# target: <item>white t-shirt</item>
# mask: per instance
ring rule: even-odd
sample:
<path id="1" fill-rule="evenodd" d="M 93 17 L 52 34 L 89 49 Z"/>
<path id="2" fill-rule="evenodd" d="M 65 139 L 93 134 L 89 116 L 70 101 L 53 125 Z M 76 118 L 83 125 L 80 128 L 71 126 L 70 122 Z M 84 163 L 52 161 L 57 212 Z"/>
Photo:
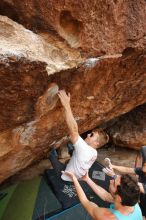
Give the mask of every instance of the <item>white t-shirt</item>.
<path id="1" fill-rule="evenodd" d="M 79 179 L 86 174 L 92 165 L 95 161 L 97 157 L 97 153 L 96 149 L 95 149 L 89 145 L 79 136 L 75 144 L 74 145 L 74 149 L 73 154 L 71 158 L 66 167 L 65 171 L 73 172 L 76 176 L 78 180 Z M 72 181 L 68 175 L 62 174 L 61 178 L 66 181 Z"/>

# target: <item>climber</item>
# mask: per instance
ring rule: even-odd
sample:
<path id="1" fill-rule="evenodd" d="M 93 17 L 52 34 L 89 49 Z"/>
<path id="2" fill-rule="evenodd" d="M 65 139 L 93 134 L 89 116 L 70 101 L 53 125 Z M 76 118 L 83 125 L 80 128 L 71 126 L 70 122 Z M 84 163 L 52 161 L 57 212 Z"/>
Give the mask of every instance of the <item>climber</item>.
<path id="1" fill-rule="evenodd" d="M 73 115 L 70 104 L 70 94 L 67 95 L 65 91 L 61 89 L 58 93 L 61 103 L 64 109 L 66 124 L 67 122 L 69 136 L 74 148 L 73 154 L 70 160 L 67 164 L 67 165 L 61 163 L 58 159 L 53 150 L 50 154 L 49 158 L 56 173 L 61 176 L 62 180 L 67 181 L 71 181 L 71 178 L 67 175 L 65 173 L 61 175 L 62 170 L 74 172 L 75 176 L 76 175 L 77 179 L 79 179 L 86 174 L 96 159 L 97 157 L 97 149 L 101 147 L 108 142 L 109 138 L 107 134 L 101 129 L 97 129 L 93 130 L 90 134 L 89 133 L 84 141 L 80 136 L 79 136 L 77 123 Z"/>

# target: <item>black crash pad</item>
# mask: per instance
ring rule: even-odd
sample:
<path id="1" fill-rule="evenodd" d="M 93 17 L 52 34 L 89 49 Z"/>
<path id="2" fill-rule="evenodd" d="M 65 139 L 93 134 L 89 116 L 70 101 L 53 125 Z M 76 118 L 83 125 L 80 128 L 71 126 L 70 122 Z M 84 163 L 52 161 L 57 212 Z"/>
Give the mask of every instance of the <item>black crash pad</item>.
<path id="1" fill-rule="evenodd" d="M 75 205 L 79 203 L 79 200 L 76 193 L 74 186 L 71 182 L 64 181 L 60 178 L 56 176 L 55 171 L 52 169 L 50 169 L 45 171 L 45 175 L 48 182 L 57 198 L 60 202 L 62 205 L 63 209 L 66 209 Z M 90 169 L 89 174 L 93 181 L 105 189 L 107 189 L 108 191 L 110 178 L 102 171 L 103 167 L 102 165 L 97 162 L 95 162 Z M 100 206 L 101 207 L 109 207 L 109 203 L 106 202 L 100 199 L 91 189 L 84 181 L 80 181 L 80 183 L 85 193 L 89 199 L 89 200 L 94 202 Z"/>

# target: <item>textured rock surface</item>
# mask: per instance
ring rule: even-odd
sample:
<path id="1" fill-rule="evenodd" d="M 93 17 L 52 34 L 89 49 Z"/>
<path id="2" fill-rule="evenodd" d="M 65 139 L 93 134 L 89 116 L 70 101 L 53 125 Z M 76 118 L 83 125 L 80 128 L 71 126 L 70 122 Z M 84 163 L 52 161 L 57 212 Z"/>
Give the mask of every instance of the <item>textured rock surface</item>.
<path id="1" fill-rule="evenodd" d="M 29 121 L 33 119 L 34 115 L 34 105 L 39 97 L 47 90 L 48 84 L 49 75 L 59 71 L 63 69 L 69 69 L 77 66 L 81 62 L 80 53 L 67 47 L 65 44 L 53 45 L 53 41 L 49 43 L 42 39 L 42 38 L 5 17 L 1 16 L 0 19 L 0 104 L 1 108 L 0 121 L 0 131 L 16 126 Z M 48 99 L 48 105 L 51 105 Z M 43 103 L 41 103 L 41 104 L 43 108 Z"/>
<path id="2" fill-rule="evenodd" d="M 68 42 L 71 47 L 81 48 L 82 50 L 94 55 L 113 53 L 111 54 L 119 53 L 128 47 L 143 47 L 143 42 L 146 35 L 146 25 L 145 0 L 130 0 L 126 1 L 122 0 L 105 0 L 107 1 L 100 0 L 96 1 L 84 0 L 77 1 L 73 0 L 51 0 L 47 1 L 43 0 L 24 0 L 20 2 L 20 0 L 0 0 L 0 14 L 8 16 L 14 20 L 25 25 L 29 29 L 35 31 L 56 33 Z"/>
<path id="3" fill-rule="evenodd" d="M 5 17 L 0 16 L 0 104 L 1 108 L 0 123 L 0 182 L 20 171 L 35 161 L 45 157 L 51 146 L 59 146 L 67 141 L 67 128 L 65 124 L 61 106 L 56 94 L 58 90 L 64 88 L 71 93 L 72 97 L 71 102 L 72 108 L 76 119 L 79 125 L 79 132 L 82 133 L 106 122 L 146 102 L 146 50 L 144 49 L 145 41 L 145 23 L 144 0 L 136 1 L 116 1 L 108 0 L 103 5 L 103 1 L 99 1 L 98 5 L 89 1 L 37 1 L 0 0 L 0 13 L 7 15 L 16 21 L 23 24 L 28 28 L 36 32 L 38 31 L 39 35 L 35 34 L 22 26 Z M 91 55 L 102 55 L 93 59 Z M 83 51 L 89 57 L 86 60 Z"/>
<path id="4" fill-rule="evenodd" d="M 120 117 L 115 124 L 108 129 L 108 131 L 113 140 L 114 143 L 119 146 L 133 148 L 138 149 L 142 146 L 146 145 L 146 104 L 136 108 L 130 112 Z"/>
<path id="5" fill-rule="evenodd" d="M 30 60 L 30 61 L 34 61 L 39 60 L 37 61 L 45 62 L 47 66 L 47 71 L 48 75 L 61 70 L 72 68 L 77 66 L 79 62 L 81 62 L 80 54 L 77 50 L 73 50 L 64 43 L 55 41 L 56 39 L 51 37 L 50 35 L 47 36 L 47 40 L 45 40 L 41 37 L 26 29 L 23 26 L 16 23 L 6 17 L 0 15 L 0 54 L 7 54 L 7 56 L 12 56 L 12 58 L 11 59 L 15 61 L 16 57 L 15 56 L 19 58 L 24 57 Z"/>
<path id="6" fill-rule="evenodd" d="M 60 145 L 62 141 L 64 142 L 66 138 L 67 132 L 59 102 L 52 111 L 52 107 L 56 101 L 56 98 L 52 96 L 58 87 L 67 89 L 72 95 L 72 106 L 75 117 L 79 125 L 79 130 L 81 133 L 88 130 L 132 109 L 135 105 L 144 103 L 146 100 L 145 91 L 146 93 L 146 76 L 145 69 L 146 61 L 144 55 L 135 52 L 134 54 L 117 58 L 106 58 L 92 62 L 89 59 L 84 65 L 77 69 L 73 69 L 69 71 L 64 71 L 49 76 L 48 82 L 49 88 L 44 93 L 41 98 L 39 98 L 34 106 L 33 118 L 31 121 L 16 127 L 17 128 L 6 130 L 0 134 L 1 162 L 0 160 L 1 171 L 0 180 L 2 181 L 7 177 L 12 175 L 23 168 L 27 167 L 30 163 L 44 156 L 48 150 L 53 145 Z M 53 103 L 46 114 L 47 105 L 46 98 L 52 99 Z M 37 106 L 42 106 L 40 103 L 43 103 L 43 109 Z M 51 83 L 56 81 L 57 85 Z M 44 116 L 43 114 L 43 110 L 44 108 Z"/>

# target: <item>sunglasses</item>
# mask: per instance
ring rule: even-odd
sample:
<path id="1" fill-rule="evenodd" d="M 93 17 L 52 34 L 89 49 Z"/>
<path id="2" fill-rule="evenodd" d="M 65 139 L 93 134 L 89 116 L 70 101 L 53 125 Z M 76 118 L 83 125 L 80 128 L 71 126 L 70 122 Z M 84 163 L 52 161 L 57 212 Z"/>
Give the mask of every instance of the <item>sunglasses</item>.
<path id="1" fill-rule="evenodd" d="M 93 137 L 94 133 L 92 131 L 90 134 L 90 137 Z"/>

